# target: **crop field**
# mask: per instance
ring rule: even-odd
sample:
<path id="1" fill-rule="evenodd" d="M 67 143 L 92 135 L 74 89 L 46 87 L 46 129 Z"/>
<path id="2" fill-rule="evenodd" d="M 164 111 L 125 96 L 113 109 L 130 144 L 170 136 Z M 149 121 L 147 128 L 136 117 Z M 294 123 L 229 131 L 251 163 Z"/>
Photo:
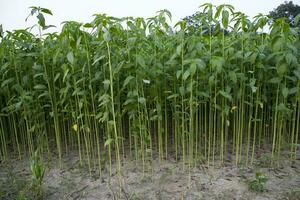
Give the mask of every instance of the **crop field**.
<path id="1" fill-rule="evenodd" d="M 62 31 L 52 33 L 46 19 L 53 14 L 47 8 L 32 7 L 29 18 L 36 20 L 36 25 L 31 29 L 0 32 L 0 199 L 201 199 L 300 199 L 300 33 L 299 26 L 292 27 L 283 19 L 272 20 L 261 14 L 252 19 L 228 5 L 215 6 L 205 3 L 200 9 L 197 30 L 192 29 L 188 21 L 171 22 L 171 13 L 167 10 L 158 11 L 155 16 L 147 19 L 129 17 L 117 18 L 102 14 L 96 14 L 90 23 L 70 21 L 63 22 Z M 299 24 L 299 14 L 294 23 Z"/>

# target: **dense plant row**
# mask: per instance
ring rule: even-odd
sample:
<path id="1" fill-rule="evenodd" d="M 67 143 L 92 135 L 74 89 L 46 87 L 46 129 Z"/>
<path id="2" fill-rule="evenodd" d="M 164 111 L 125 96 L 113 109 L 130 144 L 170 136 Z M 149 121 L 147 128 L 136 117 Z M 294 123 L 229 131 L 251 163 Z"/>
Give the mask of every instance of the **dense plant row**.
<path id="1" fill-rule="evenodd" d="M 292 159 L 296 156 L 300 122 L 300 67 L 299 62 L 300 36 L 299 28 L 292 28 L 281 18 L 268 25 L 269 20 L 266 16 L 257 15 L 252 22 L 243 13 L 235 12 L 232 6 L 224 5 L 216 7 L 210 4 L 206 4 L 201 7 L 203 13 L 199 19 L 200 27 L 192 33 L 186 21 L 180 21 L 172 28 L 169 21 L 172 15 L 166 10 L 159 11 L 155 17 L 147 19 L 129 17 L 120 19 L 101 14 L 97 14 L 92 22 L 86 24 L 70 21 L 64 22 L 62 32 L 42 34 L 46 27 L 44 15 L 53 13 L 46 9 L 33 7 L 30 15 L 37 16 L 39 36 L 34 35 L 27 29 L 7 32 L 2 36 L 0 46 L 0 125 L 1 159 L 5 159 L 9 151 L 14 151 L 21 157 L 27 153 L 31 154 L 37 149 L 41 152 L 50 152 L 55 144 L 59 160 L 70 151 L 77 148 L 81 164 L 87 164 L 90 170 L 97 166 L 101 174 L 102 156 L 107 157 L 110 167 L 113 159 L 120 171 L 122 159 L 127 155 L 141 162 L 143 167 L 155 157 L 166 159 L 170 156 L 180 159 L 184 166 L 193 166 L 195 161 L 204 160 L 209 164 L 217 159 L 223 161 L 227 159 L 248 164 L 252 163 L 258 150 L 269 144 L 272 158 L 280 156 L 283 149 L 289 149 Z"/>

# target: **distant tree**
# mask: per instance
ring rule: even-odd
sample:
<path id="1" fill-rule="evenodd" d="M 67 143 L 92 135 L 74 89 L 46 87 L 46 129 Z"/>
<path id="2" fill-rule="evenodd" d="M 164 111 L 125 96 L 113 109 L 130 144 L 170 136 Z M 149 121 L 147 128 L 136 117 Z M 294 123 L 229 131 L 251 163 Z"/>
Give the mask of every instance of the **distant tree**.
<path id="1" fill-rule="evenodd" d="M 0 36 L 2 39 L 3 35 L 3 28 L 1 23 L 0 28 Z"/>
<path id="2" fill-rule="evenodd" d="M 292 26 L 294 26 L 294 19 L 299 13 L 300 15 L 300 6 L 295 4 L 291 1 L 286 1 L 282 4 L 281 4 L 276 8 L 272 11 L 269 12 L 269 16 L 274 20 L 280 18 L 285 17 L 288 23 Z"/>
<path id="3" fill-rule="evenodd" d="M 210 31 L 212 31 L 211 34 L 218 34 L 218 33 L 223 31 L 223 30 L 220 26 L 220 22 L 216 20 L 213 20 L 209 25 L 207 14 L 202 12 L 197 12 L 192 15 L 188 16 L 187 16 L 182 20 L 186 21 L 186 25 L 188 33 L 191 34 L 200 35 L 200 34 L 204 35 L 209 34 Z M 228 30 L 224 30 L 226 35 L 227 33 L 228 35 Z"/>
<path id="4" fill-rule="evenodd" d="M 201 31 L 200 27 L 203 27 L 203 21 L 204 17 L 205 17 L 203 13 L 197 12 L 192 15 L 188 16 L 182 19 L 187 22 L 186 23 L 187 29 L 189 33 L 194 33 L 192 34 L 199 33 L 200 35 L 200 29 Z M 204 29 L 208 29 L 206 26 Z"/>

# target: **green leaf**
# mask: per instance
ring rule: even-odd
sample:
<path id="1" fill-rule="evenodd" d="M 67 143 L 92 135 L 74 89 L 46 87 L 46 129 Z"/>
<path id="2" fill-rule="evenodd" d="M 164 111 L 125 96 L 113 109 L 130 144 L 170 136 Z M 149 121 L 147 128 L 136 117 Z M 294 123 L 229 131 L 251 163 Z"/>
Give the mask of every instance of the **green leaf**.
<path id="1" fill-rule="evenodd" d="M 281 103 L 277 106 L 277 110 L 279 111 L 286 112 L 292 111 L 288 108 L 287 108 L 285 104 Z"/>
<path id="2" fill-rule="evenodd" d="M 112 143 L 113 139 L 111 138 L 110 138 L 106 140 L 104 144 L 104 147 L 108 146 Z"/>
<path id="3" fill-rule="evenodd" d="M 49 28 L 55 28 L 57 26 L 51 25 L 46 25 L 48 26 L 44 26 L 43 29 L 44 30 L 48 29 Z"/>
<path id="4" fill-rule="evenodd" d="M 257 58 L 258 54 L 256 53 L 252 53 L 250 57 L 250 60 L 251 64 L 254 64 Z"/>
<path id="5" fill-rule="evenodd" d="M 130 75 L 127 77 L 126 77 L 125 81 L 124 79 L 123 87 L 127 87 L 126 86 L 132 79 L 134 79 L 134 77 Z"/>
<path id="6" fill-rule="evenodd" d="M 143 67 L 146 67 L 145 60 L 141 55 L 136 55 L 136 60 L 139 65 Z"/>
<path id="7" fill-rule="evenodd" d="M 136 101 L 133 99 L 128 99 L 122 104 L 125 106 L 131 103 L 134 103 Z"/>
<path id="8" fill-rule="evenodd" d="M 51 11 L 51 10 L 45 8 L 41 8 L 41 12 L 51 15 L 53 15 Z"/>
<path id="9" fill-rule="evenodd" d="M 284 63 L 285 64 L 278 65 L 277 68 L 277 73 L 281 76 L 282 76 L 286 73 L 287 69 L 287 65 Z"/>
<path id="10" fill-rule="evenodd" d="M 231 101 L 232 100 L 232 96 L 228 93 L 222 90 L 218 92 L 224 97 Z"/>
<path id="11" fill-rule="evenodd" d="M 34 89 L 39 90 L 45 90 L 48 88 L 44 85 L 40 84 L 37 85 L 36 86 L 35 84 Z"/>
<path id="12" fill-rule="evenodd" d="M 93 27 L 91 23 L 86 23 L 82 26 L 85 28 L 92 28 Z"/>
<path id="13" fill-rule="evenodd" d="M 107 79 L 103 81 L 105 91 L 107 91 L 109 87 L 110 83 L 110 80 Z"/>
<path id="14" fill-rule="evenodd" d="M 218 6 L 215 14 L 214 18 L 218 18 L 220 15 L 223 8 L 223 6 Z"/>
<path id="15" fill-rule="evenodd" d="M 179 91 L 181 95 L 184 95 L 185 93 L 185 89 L 182 85 L 180 88 L 179 86 Z"/>
<path id="16" fill-rule="evenodd" d="M 38 96 L 39 99 L 43 97 L 49 97 L 49 92 L 48 91 L 44 91 L 43 93 Z M 44 104 L 44 106 L 45 106 L 45 105 Z"/>
<path id="17" fill-rule="evenodd" d="M 181 55 L 182 47 L 182 45 L 178 45 L 180 46 L 177 46 L 176 50 L 176 54 L 179 55 Z"/>
<path id="18" fill-rule="evenodd" d="M 287 87 L 283 87 L 282 90 L 282 94 L 284 98 L 288 98 L 287 97 L 289 93 L 289 89 Z"/>
<path id="19" fill-rule="evenodd" d="M 167 99 L 171 99 L 176 98 L 180 95 L 177 94 L 173 94 L 169 96 L 168 95 Z"/>
<path id="20" fill-rule="evenodd" d="M 106 30 L 105 32 L 104 30 L 103 38 L 105 42 L 110 42 L 111 40 L 110 33 Z"/>
<path id="21" fill-rule="evenodd" d="M 237 77 L 235 72 L 234 71 L 230 71 L 228 75 L 231 81 L 233 81 L 235 84 L 237 81 Z"/>
<path id="22" fill-rule="evenodd" d="M 60 75 L 60 73 L 57 73 L 54 79 L 54 83 L 55 82 L 59 79 Z"/>
<path id="23" fill-rule="evenodd" d="M 294 88 L 289 89 L 289 93 L 290 95 L 293 94 L 297 93 L 299 90 L 299 88 L 298 87 L 294 87 Z"/>
<path id="24" fill-rule="evenodd" d="M 67 59 L 72 66 L 74 63 L 74 56 L 73 52 L 70 51 L 67 55 Z"/>
<path id="25" fill-rule="evenodd" d="M 45 27 L 45 19 L 42 13 L 39 13 L 37 16 L 38 20 L 38 24 L 43 28 Z"/>
<path id="26" fill-rule="evenodd" d="M 199 65 L 199 69 L 202 71 L 204 71 L 206 67 L 206 63 L 201 59 L 195 59 L 194 61 L 197 65 L 198 67 Z"/>
<path id="27" fill-rule="evenodd" d="M 300 18 L 300 13 L 297 15 L 296 16 L 294 19 L 294 26 L 297 26 L 299 24 Z"/>
<path id="28" fill-rule="evenodd" d="M 229 28 L 228 27 L 229 16 L 229 12 L 227 10 L 223 10 L 222 15 L 222 24 L 225 29 Z"/>
<path id="29" fill-rule="evenodd" d="M 105 58 L 105 55 L 103 55 L 95 59 L 93 63 L 92 64 L 93 66 L 97 63 L 104 58 Z"/>
<path id="30" fill-rule="evenodd" d="M 1 83 L 1 88 L 13 82 L 14 82 L 15 79 L 14 78 L 10 78 L 5 80 Z"/>
<path id="31" fill-rule="evenodd" d="M 271 79 L 270 78 L 269 82 L 275 84 L 277 84 L 281 82 L 281 78 L 277 77 L 275 77 Z"/>
<path id="32" fill-rule="evenodd" d="M 139 103 L 144 104 L 146 103 L 146 99 L 143 97 L 139 97 L 138 100 Z"/>
<path id="33" fill-rule="evenodd" d="M 209 98 L 210 97 L 208 93 L 204 92 L 200 92 L 199 95 L 203 97 Z"/>
<path id="34" fill-rule="evenodd" d="M 194 63 L 193 62 L 190 66 L 190 73 L 192 77 L 195 73 L 197 68 L 197 65 Z"/>
<path id="35" fill-rule="evenodd" d="M 179 79 L 182 73 L 181 69 L 180 71 L 179 69 L 176 73 L 176 78 Z"/>
<path id="36" fill-rule="evenodd" d="M 295 76 L 299 79 L 300 79 L 300 69 L 296 70 L 293 71 L 293 72 Z"/>
<path id="37" fill-rule="evenodd" d="M 276 52 L 281 51 L 279 50 L 283 49 L 283 46 L 285 43 L 284 39 L 280 37 L 277 37 L 272 41 L 273 45 L 273 50 Z"/>
<path id="38" fill-rule="evenodd" d="M 190 70 L 186 70 L 185 73 L 184 73 L 182 78 L 184 79 L 182 80 L 186 80 L 190 75 Z"/>
<path id="39" fill-rule="evenodd" d="M 285 58 L 287 62 L 288 65 L 297 64 L 297 59 L 293 54 L 289 53 L 288 52 L 285 56 Z"/>
<path id="40" fill-rule="evenodd" d="M 68 74 L 69 73 L 69 69 L 65 69 L 63 78 L 63 82 L 65 82 Z"/>
<path id="41" fill-rule="evenodd" d="M 220 73 L 222 70 L 222 68 L 225 62 L 224 58 L 220 57 L 213 57 L 211 61 L 212 67 L 217 71 L 215 72 Z"/>

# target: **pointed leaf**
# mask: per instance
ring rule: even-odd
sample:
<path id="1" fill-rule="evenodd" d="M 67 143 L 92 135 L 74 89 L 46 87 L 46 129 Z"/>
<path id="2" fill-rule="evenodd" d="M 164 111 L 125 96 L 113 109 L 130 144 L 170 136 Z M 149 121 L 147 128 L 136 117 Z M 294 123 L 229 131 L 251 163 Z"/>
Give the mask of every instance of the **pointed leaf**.
<path id="1" fill-rule="evenodd" d="M 289 93 L 289 89 L 287 87 L 283 87 L 285 88 L 282 88 L 282 94 L 285 99 L 287 97 Z"/>
<path id="2" fill-rule="evenodd" d="M 73 65 L 74 63 L 74 56 L 73 52 L 70 51 L 67 55 L 67 59 L 69 62 L 69 63 Z"/>
<path id="3" fill-rule="evenodd" d="M 188 69 L 187 71 L 184 72 L 186 73 L 184 73 L 182 78 L 184 79 L 182 80 L 186 80 L 190 75 L 190 71 Z"/>

